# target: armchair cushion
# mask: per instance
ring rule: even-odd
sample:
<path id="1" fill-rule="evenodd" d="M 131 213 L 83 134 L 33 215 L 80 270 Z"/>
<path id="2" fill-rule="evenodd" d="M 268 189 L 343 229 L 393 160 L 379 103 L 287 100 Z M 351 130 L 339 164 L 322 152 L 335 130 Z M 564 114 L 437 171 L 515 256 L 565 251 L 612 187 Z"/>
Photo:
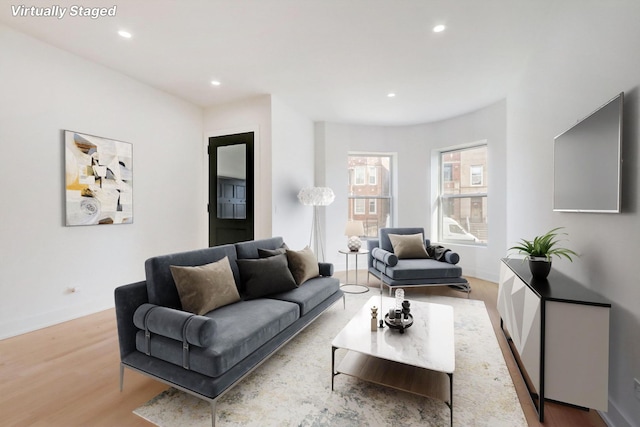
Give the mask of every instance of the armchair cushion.
<path id="1" fill-rule="evenodd" d="M 458 263 L 460 259 L 459 255 L 449 249 L 439 245 L 435 246 L 431 246 L 427 247 L 427 252 L 429 253 L 430 257 L 436 260 L 449 263 L 454 265 Z"/>
<path id="2" fill-rule="evenodd" d="M 394 252 L 389 236 L 389 234 L 403 235 L 416 234 L 421 233 L 425 236 L 424 228 L 420 227 L 401 227 L 397 228 L 381 228 L 379 231 L 379 247 L 390 252 Z M 427 246 L 431 243 L 427 240 L 425 240 L 425 246 Z"/>
<path id="3" fill-rule="evenodd" d="M 374 247 L 370 252 L 372 257 L 380 261 L 386 265 L 394 267 L 398 262 L 398 257 L 394 254 L 378 247 Z"/>
<path id="4" fill-rule="evenodd" d="M 385 269 L 384 274 L 395 280 L 416 280 L 435 279 L 458 278 L 462 275 L 462 271 L 460 267 L 431 259 L 406 259 L 404 260 L 399 260 L 396 266 Z"/>
<path id="5" fill-rule="evenodd" d="M 387 234 L 390 240 L 393 248 L 393 251 L 399 259 L 421 259 L 430 258 L 425 247 L 423 233 L 419 233 L 415 234 L 402 235 L 398 234 Z"/>

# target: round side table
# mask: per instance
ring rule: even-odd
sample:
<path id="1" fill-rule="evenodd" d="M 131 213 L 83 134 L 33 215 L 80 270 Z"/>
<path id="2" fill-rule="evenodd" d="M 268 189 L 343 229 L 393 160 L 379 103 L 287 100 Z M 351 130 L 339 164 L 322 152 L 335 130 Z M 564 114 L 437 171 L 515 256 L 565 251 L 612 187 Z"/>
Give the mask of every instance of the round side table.
<path id="1" fill-rule="evenodd" d="M 346 259 L 346 283 L 341 285 L 340 288 L 347 287 L 355 287 L 361 289 L 358 291 L 350 291 L 343 288 L 343 292 L 348 293 L 357 294 L 361 293 L 365 293 L 369 291 L 369 287 L 357 283 L 358 281 L 358 255 L 368 255 L 370 250 L 362 249 L 357 251 L 353 251 L 346 249 L 342 249 L 344 250 L 339 250 L 339 253 L 344 254 Z M 355 283 L 349 283 L 349 257 L 354 255 L 355 259 Z"/>

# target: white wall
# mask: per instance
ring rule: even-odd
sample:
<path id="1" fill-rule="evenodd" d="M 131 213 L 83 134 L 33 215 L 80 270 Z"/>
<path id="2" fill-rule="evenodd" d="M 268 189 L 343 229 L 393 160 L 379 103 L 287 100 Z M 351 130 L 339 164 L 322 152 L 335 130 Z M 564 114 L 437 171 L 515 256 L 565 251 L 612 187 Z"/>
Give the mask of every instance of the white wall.
<path id="1" fill-rule="evenodd" d="M 505 225 L 507 220 L 506 201 L 506 189 L 507 177 L 505 165 L 507 152 L 507 144 L 506 133 L 507 126 L 506 117 L 506 101 L 501 101 L 478 111 L 455 118 L 431 124 L 429 128 L 433 133 L 431 137 L 432 145 L 435 151 L 449 146 L 462 145 L 485 140 L 488 148 L 488 180 L 489 184 L 488 195 L 488 244 L 484 247 L 451 244 L 447 242 L 446 246 L 459 253 L 464 274 L 475 277 L 497 282 L 499 278 L 499 259 L 506 255 L 506 229 Z M 432 208 L 435 204 L 434 191 L 432 191 Z"/>
<path id="2" fill-rule="evenodd" d="M 144 279 L 144 260 L 154 255 L 195 248 L 205 230 L 202 223 L 193 220 L 193 212 L 203 208 L 200 202 L 203 179 L 201 144 L 202 110 L 127 77 L 4 27 L 0 25 L 0 50 L 3 59 L 0 68 L 0 173 L 2 209 L 0 219 L 0 338 L 8 337 L 101 310 L 113 306 L 113 289 L 119 285 Z M 134 224 L 129 225 L 64 227 L 64 154 L 62 133 L 64 129 L 72 130 L 133 143 Z M 79 287 L 81 292 L 67 293 L 67 287 Z"/>
<path id="3" fill-rule="evenodd" d="M 287 244 L 293 249 L 300 249 L 308 243 L 311 224 L 311 210 L 299 204 L 296 196 L 300 188 L 313 185 L 314 168 L 313 123 L 307 118 L 293 110 L 280 100 L 270 95 L 265 95 L 206 109 L 204 117 L 204 145 L 206 145 L 209 137 L 251 131 L 255 132 L 254 150 L 255 184 L 255 238 L 264 238 L 274 236 L 282 236 Z M 201 196 L 205 201 L 209 195 L 205 193 Z"/>
<path id="4" fill-rule="evenodd" d="M 640 271 L 638 260 L 640 253 L 640 217 L 639 210 L 638 161 L 640 58 L 640 25 L 640 3 L 636 1 L 617 1 L 612 4 L 608 2 L 587 2 L 588 7 L 571 7 L 559 1 L 553 15 L 555 19 L 543 34 L 538 52 L 532 57 L 520 84 L 507 98 L 508 141 L 507 162 L 507 239 L 509 246 L 522 237 L 529 238 L 558 226 L 565 226 L 569 241 L 565 244 L 582 255 L 573 262 L 554 260 L 554 267 L 574 277 L 612 302 L 610 333 L 610 377 L 608 423 L 620 427 L 640 425 L 640 402 L 634 397 L 633 378 L 640 378 Z M 623 190 L 623 214 L 594 214 L 560 213 L 552 211 L 552 160 L 553 138 L 617 94 L 625 91 Z"/>
<path id="5" fill-rule="evenodd" d="M 277 98 L 272 96 L 272 232 L 274 236 L 282 236 L 289 247 L 295 250 L 301 249 L 308 245 L 312 224 L 312 208 L 308 206 L 303 206 L 296 197 L 300 189 L 314 185 L 314 126 L 312 121 L 306 117 L 293 110 Z"/>
<path id="6" fill-rule="evenodd" d="M 347 218 L 347 157 L 349 151 L 394 153 L 395 159 L 395 193 L 396 197 L 395 226 L 422 226 L 430 235 L 433 208 L 432 197 L 432 174 L 437 172 L 432 167 L 433 150 L 485 140 L 489 147 L 489 177 L 491 184 L 489 196 L 489 244 L 485 247 L 446 244 L 461 255 L 460 265 L 465 275 L 498 281 L 499 260 L 505 253 L 506 191 L 504 162 L 506 155 L 506 107 L 503 101 L 454 119 L 421 125 L 392 127 L 320 123 L 316 123 L 316 157 L 317 179 L 323 180 L 322 184 L 331 187 L 336 195 L 335 203 L 325 208 L 328 260 L 335 263 L 338 268 L 344 268 L 345 259 L 336 252 L 346 246 L 346 238 L 343 234 Z"/>

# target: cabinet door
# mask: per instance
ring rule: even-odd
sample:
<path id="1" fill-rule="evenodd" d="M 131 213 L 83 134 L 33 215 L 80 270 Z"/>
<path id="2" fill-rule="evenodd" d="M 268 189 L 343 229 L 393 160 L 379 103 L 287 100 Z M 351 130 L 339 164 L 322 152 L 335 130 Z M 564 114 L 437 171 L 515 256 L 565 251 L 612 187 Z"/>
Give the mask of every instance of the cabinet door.
<path id="1" fill-rule="evenodd" d="M 545 385 L 545 397 L 563 402 L 604 411 L 608 411 L 609 327 L 609 307 L 605 307 L 549 301 L 546 306 Z"/>
<path id="2" fill-rule="evenodd" d="M 513 271 L 506 264 L 501 263 L 497 308 L 502 319 L 504 327 L 508 332 L 519 355 L 533 387 L 539 392 L 540 388 L 541 336 L 541 299 L 525 285 Z"/>

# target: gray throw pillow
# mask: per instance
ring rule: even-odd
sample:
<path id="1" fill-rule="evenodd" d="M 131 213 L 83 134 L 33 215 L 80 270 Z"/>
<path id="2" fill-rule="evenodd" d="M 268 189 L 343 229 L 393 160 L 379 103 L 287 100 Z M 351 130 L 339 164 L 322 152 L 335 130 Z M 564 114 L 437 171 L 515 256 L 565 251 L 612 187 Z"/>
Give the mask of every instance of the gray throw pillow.
<path id="1" fill-rule="evenodd" d="M 245 292 L 244 299 L 251 299 L 295 289 L 297 286 L 293 276 L 288 267 L 286 254 L 279 254 L 267 258 L 251 259 L 239 259 L 236 261 L 238 265 Z"/>
<path id="2" fill-rule="evenodd" d="M 205 314 L 219 307 L 239 301 L 240 298 L 227 256 L 216 262 L 195 267 L 183 266 L 169 266 L 175 282 L 183 310 L 200 315 Z"/>
<path id="3" fill-rule="evenodd" d="M 395 254 L 400 259 L 430 258 L 425 247 L 425 241 L 422 233 L 415 234 L 407 235 L 387 234 L 390 240 Z"/>
<path id="4" fill-rule="evenodd" d="M 286 249 L 284 248 L 280 248 L 272 250 L 258 248 L 258 253 L 260 258 L 266 258 L 278 255 L 285 254 L 286 254 Z"/>
<path id="5" fill-rule="evenodd" d="M 312 250 L 308 246 L 299 251 L 286 250 L 286 255 L 288 260 L 289 268 L 298 286 L 310 279 L 319 276 L 319 270 L 318 261 Z"/>

